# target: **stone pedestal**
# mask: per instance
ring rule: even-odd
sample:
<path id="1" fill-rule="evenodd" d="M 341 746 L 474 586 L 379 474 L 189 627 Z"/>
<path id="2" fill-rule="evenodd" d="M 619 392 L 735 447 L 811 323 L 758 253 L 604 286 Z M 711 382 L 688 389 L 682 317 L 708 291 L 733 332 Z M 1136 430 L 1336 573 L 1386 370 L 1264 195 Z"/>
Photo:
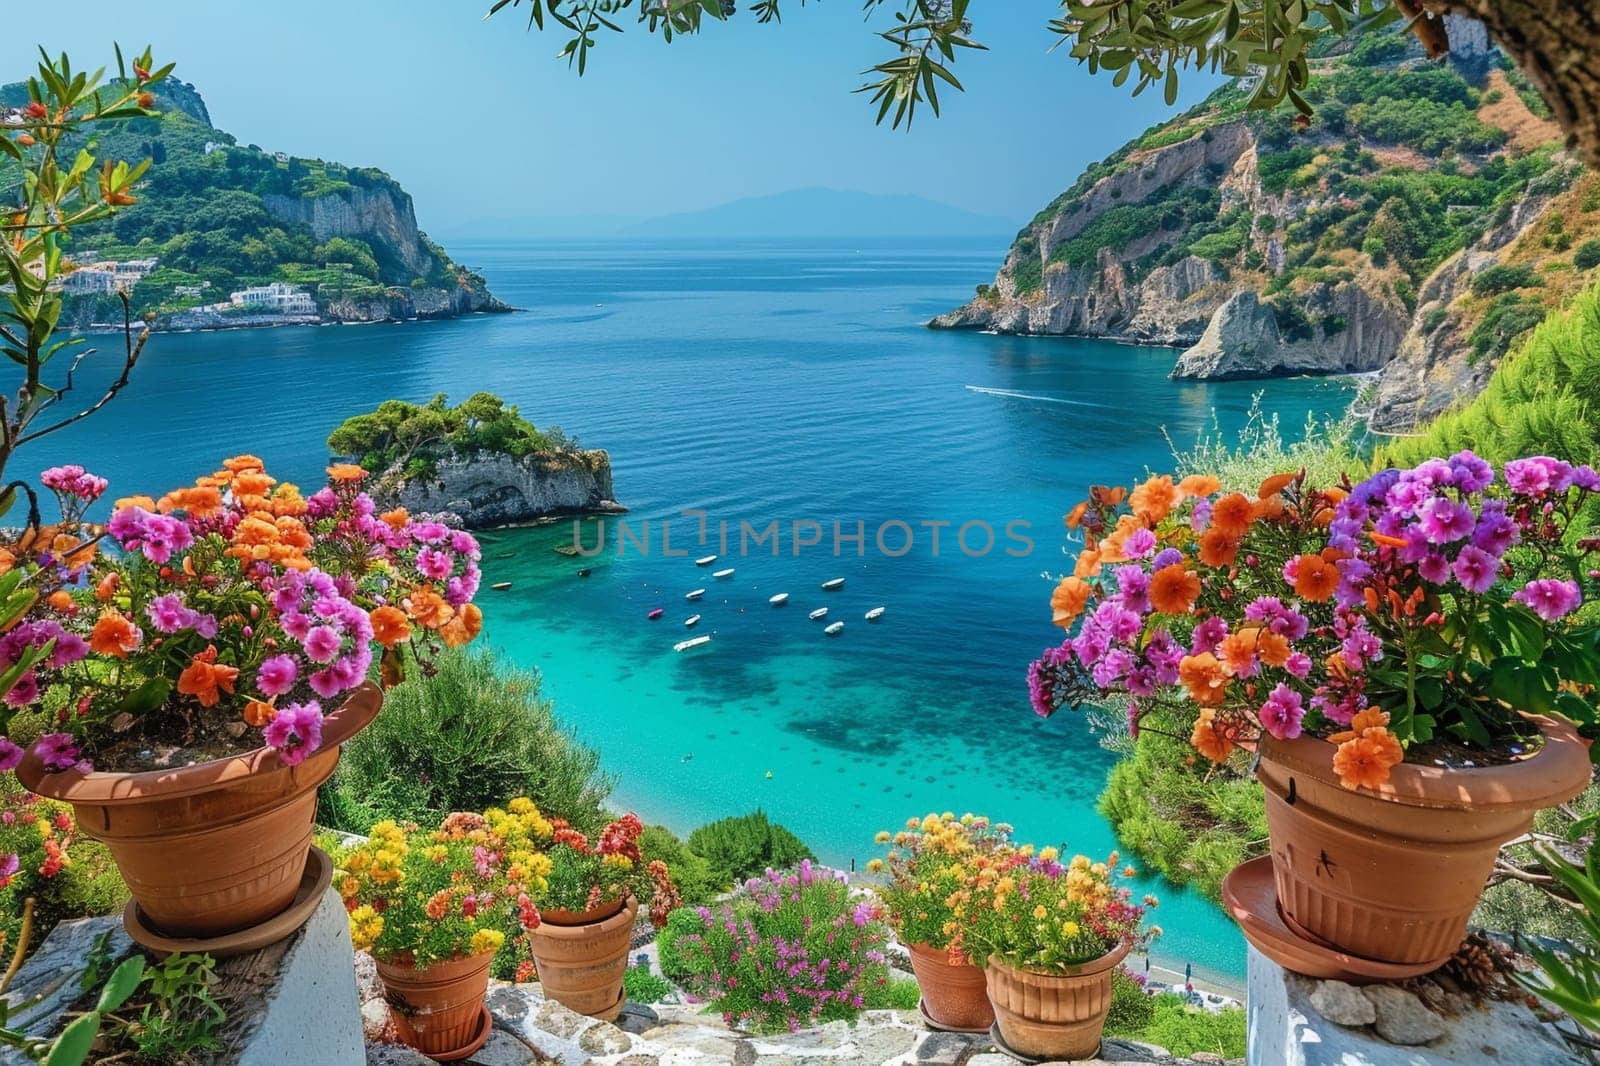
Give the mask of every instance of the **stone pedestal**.
<path id="1" fill-rule="evenodd" d="M 1436 1063 L 1535 1066 L 1580 1066 L 1591 1061 L 1568 1045 L 1557 1026 L 1540 1021 L 1523 1002 L 1490 1000 L 1478 1006 L 1461 997 L 1448 1014 L 1432 1008 L 1407 988 L 1386 984 L 1357 986 L 1335 981 L 1321 981 L 1288 972 L 1252 948 L 1248 955 L 1248 1062 L 1278 1066 L 1425 1066 Z"/>
<path id="2" fill-rule="evenodd" d="M 226 1050 L 201 1060 L 211 1066 L 362 1066 L 366 1059 L 346 913 L 336 892 L 328 891 L 307 925 L 292 938 L 254 953 L 219 962 L 216 969 L 219 980 L 213 993 L 229 1015 L 219 1038 Z M 116 916 L 61 923 L 20 970 L 7 995 L 14 1025 L 42 1038 L 61 1030 L 64 1012 L 85 997 L 79 983 L 89 954 L 103 937 L 114 961 L 125 958 L 135 950 Z M 22 1066 L 29 1061 L 13 1048 L 0 1053 L 0 1066 Z"/>

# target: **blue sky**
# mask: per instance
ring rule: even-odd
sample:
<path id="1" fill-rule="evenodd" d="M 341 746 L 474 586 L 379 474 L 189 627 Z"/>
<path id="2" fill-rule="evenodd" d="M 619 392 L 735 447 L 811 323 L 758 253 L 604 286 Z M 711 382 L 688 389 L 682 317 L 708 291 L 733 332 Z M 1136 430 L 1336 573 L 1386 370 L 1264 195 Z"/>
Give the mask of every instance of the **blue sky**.
<path id="1" fill-rule="evenodd" d="M 483 22 L 487 0 L 381 3 L 376 0 L 271 0 L 244 16 L 236 5 L 197 0 L 148 0 L 140 4 L 74 0 L 52 17 L 27 23 L 50 29 L 49 41 L 7 32 L 0 41 L 0 80 L 15 80 L 32 68 L 35 44 L 69 52 L 81 67 L 111 60 L 111 42 L 151 44 L 203 93 L 216 125 L 265 148 L 386 169 L 413 194 L 422 226 L 438 237 L 482 231 L 513 233 L 519 219 L 579 215 L 657 215 L 803 186 L 914 193 L 1020 224 L 1075 178 L 1083 167 L 1171 112 L 1154 91 L 1135 101 L 1051 46 L 1045 23 L 1058 10 L 1052 0 L 981 0 L 973 5 L 977 35 L 992 51 L 962 55 L 955 70 L 969 92 L 946 97 L 944 117 L 922 116 L 910 136 L 874 126 L 865 97 L 851 94 L 864 69 L 887 55 L 862 19 L 859 0 L 789 1 L 782 26 L 759 26 L 744 16 L 668 46 L 640 31 L 601 36 L 582 80 L 553 58 L 565 38 L 525 31 L 526 17 L 514 9 Z M 1177 108 L 1198 100 L 1215 80 L 1191 77 Z"/>

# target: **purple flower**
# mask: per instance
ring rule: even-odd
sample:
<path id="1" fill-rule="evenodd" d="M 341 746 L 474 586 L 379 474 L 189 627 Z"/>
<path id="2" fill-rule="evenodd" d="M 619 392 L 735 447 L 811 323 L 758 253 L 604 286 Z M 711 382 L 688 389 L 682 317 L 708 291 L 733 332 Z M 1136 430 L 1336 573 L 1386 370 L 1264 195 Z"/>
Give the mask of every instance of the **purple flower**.
<path id="1" fill-rule="evenodd" d="M 1514 594 L 1513 599 L 1526 605 L 1547 622 L 1556 622 L 1577 609 L 1582 604 L 1582 594 L 1577 584 L 1571 580 L 1547 579 L 1530 580 L 1523 589 Z"/>
<path id="2" fill-rule="evenodd" d="M 1469 545 L 1462 548 L 1453 565 L 1452 570 L 1461 585 L 1472 592 L 1481 593 L 1488 591 L 1496 581 L 1499 567 L 1498 560 L 1493 556 L 1479 548 Z"/>
<path id="3" fill-rule="evenodd" d="M 320 746 L 323 715 L 319 704 L 315 700 L 300 704 L 291 704 L 279 710 L 263 731 L 267 745 L 278 750 L 281 764 L 292 766 L 297 765 Z"/>
<path id="4" fill-rule="evenodd" d="M 1505 479 L 1514 492 L 1526 495 L 1541 495 L 1547 492 L 1564 490 L 1571 484 L 1574 472 L 1572 466 L 1564 461 L 1544 456 L 1537 456 L 1508 461 L 1505 465 Z"/>
<path id="5" fill-rule="evenodd" d="M 78 760 L 78 750 L 71 735 L 66 733 L 51 733 L 40 736 L 34 743 L 34 749 L 47 769 L 53 771 L 61 771 L 74 767 Z"/>
<path id="6" fill-rule="evenodd" d="M 1586 464 L 1575 467 L 1572 472 L 1571 482 L 1573 486 L 1586 491 L 1600 491 L 1600 474 L 1592 467 Z"/>
<path id="7" fill-rule="evenodd" d="M 294 658 L 286 654 L 281 654 L 266 659 L 259 668 L 256 681 L 257 686 L 263 695 L 271 697 L 283 694 L 293 687 L 298 675 L 298 667 Z"/>
<path id="8" fill-rule="evenodd" d="M 1429 552 L 1418 562 L 1418 570 L 1423 578 L 1434 584 L 1445 584 L 1450 579 L 1450 567 L 1448 559 L 1442 554 L 1437 552 Z"/>
<path id="9" fill-rule="evenodd" d="M 0 737 L 0 772 L 8 772 L 14 770 L 21 760 L 24 750 L 7 737 Z"/>
<path id="10" fill-rule="evenodd" d="M 1157 542 L 1154 532 L 1147 528 L 1139 527 L 1132 531 L 1126 539 L 1123 546 L 1125 554 L 1132 559 L 1144 559 L 1153 551 Z"/>
<path id="11" fill-rule="evenodd" d="M 37 675 L 33 670 L 29 670 L 20 676 L 5 694 L 3 702 L 14 707 L 20 707 L 25 706 L 39 697 L 39 687 Z"/>
<path id="12" fill-rule="evenodd" d="M 1301 723 L 1305 713 L 1301 695 L 1280 682 L 1265 701 L 1258 714 L 1261 725 L 1270 734 L 1280 740 L 1293 739 L 1301 734 Z"/>
<path id="13" fill-rule="evenodd" d="M 1443 497 L 1433 497 L 1419 511 L 1420 527 L 1431 542 L 1437 544 L 1447 544 L 1464 538 L 1471 534 L 1475 525 L 1475 518 L 1470 507 Z"/>
<path id="14" fill-rule="evenodd" d="M 1183 561 L 1184 557 L 1182 552 L 1178 549 L 1169 547 L 1164 549 L 1155 556 L 1151 563 L 1152 572 Z"/>
<path id="15" fill-rule="evenodd" d="M 1213 615 L 1200 622 L 1194 629 L 1192 635 L 1192 654 L 1198 655 L 1210 652 L 1214 653 L 1229 633 L 1229 628 L 1225 620 L 1218 616 Z"/>
<path id="16" fill-rule="evenodd" d="M 164 633 L 170 634 L 191 626 L 197 618 L 196 612 L 186 606 L 178 593 L 174 592 L 152 599 L 146 608 L 146 613 L 155 628 Z"/>
<path id="17" fill-rule="evenodd" d="M 5 887 L 9 885 L 20 869 L 20 860 L 18 854 L 13 852 L 5 855 L 0 861 L 0 887 Z"/>
<path id="18" fill-rule="evenodd" d="M 1291 653 L 1285 663 L 1285 670 L 1297 678 L 1305 678 L 1309 673 L 1313 664 L 1309 656 L 1300 650 Z"/>
<path id="19" fill-rule="evenodd" d="M 872 915 L 872 907 L 868 904 L 863 902 L 857 904 L 854 909 L 852 916 L 852 920 L 855 926 L 859 928 L 864 928 L 868 923 Z"/>
<path id="20" fill-rule="evenodd" d="M 1148 594 L 1150 575 L 1139 565 L 1125 565 L 1117 568 L 1115 572 L 1122 601 L 1128 609 L 1141 613 L 1147 613 L 1150 608 Z"/>

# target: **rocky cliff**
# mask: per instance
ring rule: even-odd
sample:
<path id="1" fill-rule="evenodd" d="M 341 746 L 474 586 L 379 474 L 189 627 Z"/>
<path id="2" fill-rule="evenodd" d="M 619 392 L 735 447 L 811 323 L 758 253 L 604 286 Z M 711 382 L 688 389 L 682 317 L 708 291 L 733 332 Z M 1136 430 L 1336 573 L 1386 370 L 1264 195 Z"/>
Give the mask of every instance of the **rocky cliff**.
<path id="1" fill-rule="evenodd" d="M 1387 431 L 1402 430 L 1478 387 L 1522 330 L 1577 288 L 1600 257 L 1583 254 L 1585 242 L 1600 235 L 1600 193 L 1565 152 L 1535 93 L 1489 49 L 1486 37 L 1458 28 L 1455 54 L 1443 65 L 1425 62 L 1408 34 L 1376 34 L 1334 43 L 1315 62 L 1307 95 L 1317 112 L 1305 127 L 1288 112 L 1247 112 L 1242 89 L 1231 85 L 1091 167 L 1019 233 L 993 283 L 979 286 L 973 300 L 928 324 L 1013 333 L 1089 335 L 1185 348 L 1173 369 L 1176 377 L 1214 379 L 1382 371 L 1372 422 Z"/>
<path id="2" fill-rule="evenodd" d="M 540 452 L 521 459 L 494 453 L 454 456 L 438 460 L 429 475 L 408 477 L 393 467 L 374 479 L 368 488 L 383 507 L 401 506 L 414 513 L 453 512 L 470 528 L 479 528 L 527 522 L 558 515 L 622 511 L 614 499 L 609 455 L 604 449 L 572 452 Z"/>

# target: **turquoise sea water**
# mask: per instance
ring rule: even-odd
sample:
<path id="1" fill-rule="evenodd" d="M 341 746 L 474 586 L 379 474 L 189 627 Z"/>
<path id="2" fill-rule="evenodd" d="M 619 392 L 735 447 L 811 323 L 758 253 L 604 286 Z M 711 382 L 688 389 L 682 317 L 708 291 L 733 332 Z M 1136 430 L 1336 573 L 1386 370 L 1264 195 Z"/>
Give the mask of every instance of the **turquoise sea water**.
<path id="1" fill-rule="evenodd" d="M 571 525 L 495 533 L 486 546 L 487 637 L 521 663 L 540 668 L 560 714 L 621 776 L 619 800 L 678 830 L 760 806 L 840 866 L 872 857 L 874 832 L 929 810 L 981 811 L 1016 824 L 1021 837 L 1102 855 L 1116 844 L 1093 804 L 1111 760 L 1075 715 L 1039 722 L 1027 707 L 1025 665 L 1059 635 L 1048 623 L 1049 574 L 1067 567 L 1059 516 L 1094 481 L 1126 481 L 1171 461 L 1163 430 L 1184 447 L 1215 417 L 1232 433 L 1261 385 L 1171 383 L 1173 352 L 1088 341 L 930 332 L 920 325 L 990 277 L 1003 249 L 986 243 L 813 244 L 485 244 L 452 249 L 487 275 L 496 294 L 529 312 L 448 322 L 157 336 L 127 393 L 98 415 L 25 453 L 14 474 L 71 458 L 113 478 L 112 496 L 179 484 L 238 450 L 260 453 L 277 475 L 315 483 L 333 426 L 385 398 L 492 390 L 610 454 L 631 538 L 618 550 L 619 523 L 606 523 L 606 551 L 582 562 L 552 551 L 575 536 Z M 1242 939 L 1218 910 L 1194 895 L 1152 883 L 1162 900 L 1160 958 L 1235 978 L 1243 972 Z M 1343 382 L 1298 380 L 1271 383 L 1265 404 L 1292 425 L 1348 402 Z M 710 646 L 675 655 L 686 615 L 698 612 Z M 825 604 L 846 629 L 831 639 L 806 613 Z M 741 522 L 759 533 L 776 521 L 778 537 L 740 551 Z M 710 547 L 698 544 L 699 520 L 681 511 L 705 511 Z M 697 570 L 694 556 L 721 553 L 717 565 Z M 581 542 L 595 546 L 601 527 L 589 522 Z M 861 616 L 879 604 L 888 609 L 877 625 Z M 694 606 L 683 593 L 702 585 L 710 591 Z M 790 592 L 786 608 L 768 607 L 769 595 Z M 818 589 L 831 577 L 848 579 L 840 592 Z"/>

